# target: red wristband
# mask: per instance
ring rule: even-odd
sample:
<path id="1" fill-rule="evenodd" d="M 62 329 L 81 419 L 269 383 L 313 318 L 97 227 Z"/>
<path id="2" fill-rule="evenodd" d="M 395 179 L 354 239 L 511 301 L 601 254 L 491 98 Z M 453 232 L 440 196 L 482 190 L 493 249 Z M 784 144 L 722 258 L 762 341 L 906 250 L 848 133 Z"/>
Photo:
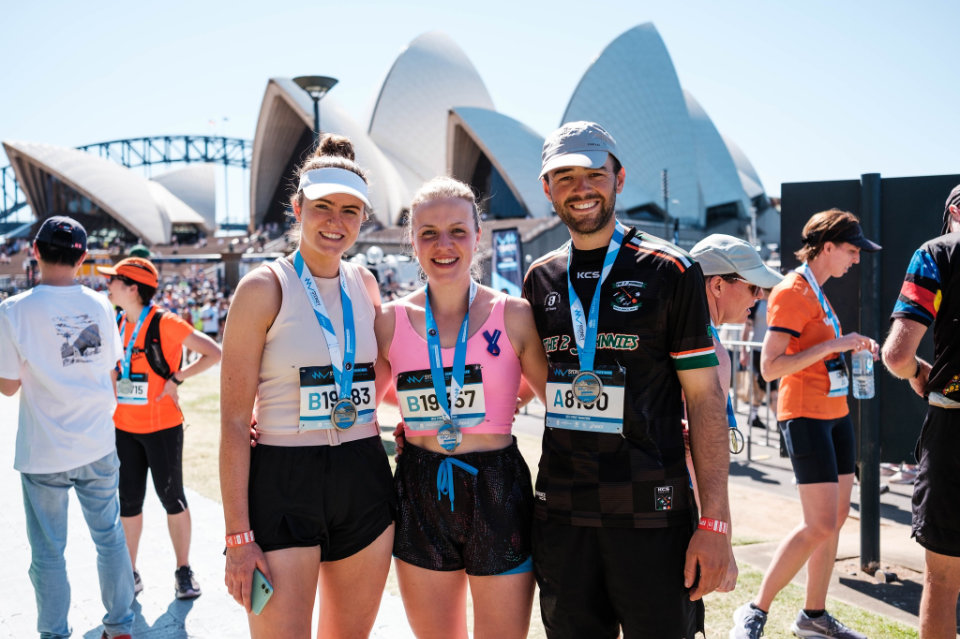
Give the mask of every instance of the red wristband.
<path id="1" fill-rule="evenodd" d="M 705 517 L 701 517 L 697 528 L 721 534 L 727 534 L 729 530 L 729 525 L 727 522 Z"/>
<path id="2" fill-rule="evenodd" d="M 245 545 L 254 542 L 254 534 L 252 530 L 249 530 L 245 532 L 226 535 L 225 540 L 227 549 L 228 548 Z"/>

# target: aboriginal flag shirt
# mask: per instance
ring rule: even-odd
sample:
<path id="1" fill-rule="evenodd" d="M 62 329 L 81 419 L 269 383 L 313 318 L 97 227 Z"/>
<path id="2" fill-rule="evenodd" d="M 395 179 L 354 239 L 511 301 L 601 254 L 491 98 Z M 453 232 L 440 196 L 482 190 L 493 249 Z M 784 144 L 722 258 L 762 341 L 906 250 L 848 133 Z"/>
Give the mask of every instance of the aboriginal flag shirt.
<path id="1" fill-rule="evenodd" d="M 909 264 L 891 319 L 902 318 L 913 320 L 927 326 L 933 325 L 934 359 L 926 389 L 927 393 L 939 393 L 949 400 L 960 402 L 960 331 L 956 330 L 960 318 L 960 233 L 950 233 L 926 242 L 914 254 Z"/>

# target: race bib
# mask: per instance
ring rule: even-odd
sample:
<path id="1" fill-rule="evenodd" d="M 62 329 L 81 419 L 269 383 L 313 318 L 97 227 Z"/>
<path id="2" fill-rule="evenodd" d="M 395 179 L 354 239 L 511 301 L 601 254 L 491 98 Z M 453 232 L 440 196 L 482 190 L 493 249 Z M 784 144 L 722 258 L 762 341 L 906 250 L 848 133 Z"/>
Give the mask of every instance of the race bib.
<path id="1" fill-rule="evenodd" d="M 444 424 L 444 416 L 434 389 L 432 374 L 430 370 L 399 372 L 396 381 L 398 401 L 404 421 L 405 427 L 411 430 L 436 430 Z M 455 402 L 451 405 L 451 397 L 448 390 L 447 397 L 455 424 L 460 428 L 468 428 L 482 423 L 485 416 L 485 405 L 481 367 L 475 364 L 465 366 L 464 384 Z M 452 367 L 444 367 L 445 387 L 449 389 L 452 372 Z"/>
<path id="2" fill-rule="evenodd" d="M 579 368 L 550 365 L 546 387 L 546 418 L 545 423 L 547 427 L 606 433 L 623 433 L 625 371 L 624 367 L 595 367 L 594 374 L 603 382 L 595 401 L 587 403 L 578 400 L 574 388 L 574 380 L 580 373 Z"/>
<path id="3" fill-rule="evenodd" d="M 145 373 L 131 373 L 129 379 L 120 378 L 117 383 L 117 394 L 118 403 L 128 405 L 145 405 L 149 402 L 147 394 L 148 388 L 147 377 Z"/>
<path id="4" fill-rule="evenodd" d="M 830 386 L 827 395 L 831 397 L 845 396 L 848 394 L 849 382 L 846 367 L 842 358 L 837 357 L 826 360 L 825 363 L 829 378 Z"/>
<path id="5" fill-rule="evenodd" d="M 300 368 L 300 396 L 299 431 L 334 429 L 330 414 L 340 399 L 336 388 L 332 366 L 309 366 Z M 354 368 L 354 374 L 350 398 L 357 410 L 357 423 L 369 423 L 375 419 L 375 372 L 372 364 L 356 364 Z"/>

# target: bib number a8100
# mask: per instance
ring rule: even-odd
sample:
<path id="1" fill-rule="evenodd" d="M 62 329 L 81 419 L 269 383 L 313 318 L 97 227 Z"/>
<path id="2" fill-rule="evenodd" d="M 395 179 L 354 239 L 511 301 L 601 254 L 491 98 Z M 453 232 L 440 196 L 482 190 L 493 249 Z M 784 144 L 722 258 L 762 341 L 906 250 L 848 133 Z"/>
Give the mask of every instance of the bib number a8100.
<path id="1" fill-rule="evenodd" d="M 599 391 L 594 402 L 587 403 L 578 399 L 574 387 L 574 380 L 582 373 L 578 368 L 552 365 L 548 369 L 548 377 L 546 387 L 546 412 L 545 425 L 549 428 L 556 428 L 607 433 L 623 433 L 623 419 L 625 376 L 625 370 L 621 367 L 596 367 L 593 372 L 600 380 Z"/>

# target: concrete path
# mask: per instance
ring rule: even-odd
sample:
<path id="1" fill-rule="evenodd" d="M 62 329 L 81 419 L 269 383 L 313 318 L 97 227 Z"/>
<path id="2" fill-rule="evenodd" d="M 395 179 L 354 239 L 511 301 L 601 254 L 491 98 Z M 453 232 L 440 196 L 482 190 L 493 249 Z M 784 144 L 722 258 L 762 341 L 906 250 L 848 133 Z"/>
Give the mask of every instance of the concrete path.
<path id="1" fill-rule="evenodd" d="M 136 601 L 134 639 L 232 638 L 249 636 L 245 612 L 228 594 L 224 585 L 223 520 L 221 507 L 218 503 L 188 489 L 187 496 L 193 521 L 192 566 L 204 594 L 194 601 L 177 601 L 174 596 L 175 559 L 166 528 L 165 514 L 150 484 L 144 510 L 145 523 L 138 562 L 145 588 Z M 0 396 L 0 527 L 6 539 L 4 569 L 5 577 L 0 582 L 0 639 L 21 639 L 38 636 L 36 629 L 37 612 L 33 587 L 29 579 L 30 550 L 26 532 L 20 477 L 13 467 L 19 396 L 11 398 Z M 71 496 L 66 557 L 72 593 L 69 620 L 75 637 L 99 639 L 102 631 L 101 620 L 105 612 L 100 601 L 96 565 L 96 553 L 76 498 Z M 385 593 L 372 637 L 380 639 L 412 639 L 400 598 Z"/>

